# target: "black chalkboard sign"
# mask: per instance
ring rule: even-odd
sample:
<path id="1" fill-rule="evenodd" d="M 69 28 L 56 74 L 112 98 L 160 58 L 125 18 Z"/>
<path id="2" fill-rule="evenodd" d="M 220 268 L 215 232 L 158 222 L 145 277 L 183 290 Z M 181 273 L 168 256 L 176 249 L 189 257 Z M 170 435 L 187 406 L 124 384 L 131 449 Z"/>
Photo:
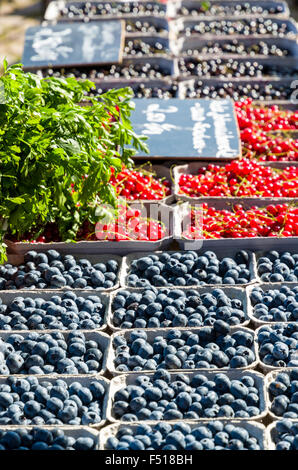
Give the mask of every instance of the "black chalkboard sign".
<path id="1" fill-rule="evenodd" d="M 136 133 L 148 136 L 147 144 L 150 151 L 149 156 L 144 153 L 140 153 L 133 158 L 163 159 L 174 158 L 195 160 L 200 159 L 233 159 L 241 156 L 241 148 L 239 130 L 235 113 L 233 101 L 229 99 L 214 100 L 210 99 L 171 99 L 167 100 L 151 99 L 136 99 L 135 104 L 135 109 L 131 117 L 133 127 Z"/>
<path id="2" fill-rule="evenodd" d="M 124 22 L 120 20 L 113 20 L 109 21 L 98 21 L 90 23 L 62 23 L 40 27 L 29 27 L 26 32 L 23 56 L 22 60 L 24 68 L 39 68 L 56 66 L 61 67 L 65 66 L 94 65 L 104 63 L 119 63 L 122 59 L 122 53 L 124 45 Z"/>

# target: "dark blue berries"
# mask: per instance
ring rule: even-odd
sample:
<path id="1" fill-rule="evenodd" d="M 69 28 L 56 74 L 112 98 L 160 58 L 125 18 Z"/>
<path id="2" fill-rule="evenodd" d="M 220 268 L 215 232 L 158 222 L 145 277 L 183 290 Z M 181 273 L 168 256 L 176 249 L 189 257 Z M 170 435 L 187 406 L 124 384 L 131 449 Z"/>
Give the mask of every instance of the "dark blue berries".
<path id="1" fill-rule="evenodd" d="M 162 286 L 193 286 L 211 284 L 225 284 L 229 285 L 242 284 L 247 284 L 251 279 L 251 275 L 249 265 L 251 256 L 247 251 L 241 250 L 235 254 L 235 259 L 228 257 L 219 260 L 214 252 L 210 251 L 199 253 L 193 251 L 169 253 L 166 252 L 150 255 L 136 259 L 131 262 L 130 269 L 127 279 L 127 285 L 133 287 Z"/>
<path id="2" fill-rule="evenodd" d="M 114 367 L 119 372 L 165 369 L 187 369 L 220 368 L 241 368 L 246 367 L 254 362 L 255 356 L 253 343 L 254 335 L 249 330 L 232 328 L 228 334 L 227 325 L 217 324 L 217 320 L 213 327 L 204 327 L 195 331 L 180 330 L 176 329 L 165 332 L 158 331 L 147 333 L 143 330 L 135 330 L 129 335 L 114 335 L 113 344 L 115 350 Z"/>
<path id="3" fill-rule="evenodd" d="M 279 421 L 278 421 L 272 426 L 271 433 L 271 438 L 273 441 L 276 450 L 298 450 L 298 423 L 292 421 L 288 419 L 284 419 Z"/>
<path id="4" fill-rule="evenodd" d="M 253 308 L 253 316 L 259 320 L 269 322 L 283 322 L 298 321 L 298 287 L 291 288 L 285 285 L 278 288 L 266 290 L 256 286 L 252 291 L 250 297 Z"/>
<path id="5" fill-rule="evenodd" d="M 152 286 L 139 292 L 132 292 L 128 290 L 120 290 L 114 298 L 112 307 L 113 311 L 113 316 L 112 321 L 113 325 L 125 329 L 131 328 L 190 327 L 211 326 L 218 320 L 217 327 L 224 321 L 228 325 L 237 325 L 243 323 L 247 318 L 242 301 L 236 297 L 241 295 L 238 291 L 228 292 L 221 289 L 214 289 L 208 292 L 192 289 L 187 290 L 162 288 L 158 290 Z"/>
<path id="6" fill-rule="evenodd" d="M 66 431 L 58 428 L 50 429 L 37 428 L 27 429 L 23 428 L 10 430 L 0 430 L 0 450 L 81 450 L 88 451 L 97 449 L 98 445 L 95 437 L 84 430 L 77 430 Z"/>
<path id="7" fill-rule="evenodd" d="M 259 415 L 263 410 L 263 405 L 260 401 L 262 383 L 249 373 L 240 373 L 236 376 L 222 373 L 206 374 L 171 374 L 165 370 L 159 369 L 154 375 L 146 376 L 138 375 L 134 384 L 127 385 L 116 392 L 113 400 L 112 411 L 113 418 L 123 421 L 131 421 L 154 420 L 158 415 L 160 420 L 215 418 L 249 418 Z M 159 379 L 161 371 L 164 378 Z"/>
<path id="8" fill-rule="evenodd" d="M 103 325 L 106 306 L 99 295 L 78 296 L 73 291 L 68 291 L 63 294 L 55 294 L 47 300 L 41 297 L 32 298 L 19 296 L 14 298 L 10 303 L 0 305 L 0 330 L 59 330 L 94 329 L 99 328 Z M 37 353 L 42 355 L 44 345 L 37 346 Z"/>
<path id="9" fill-rule="evenodd" d="M 298 419 L 298 369 L 294 369 L 286 372 L 280 372 L 274 375 L 274 380 L 270 381 L 268 388 L 270 401 L 270 411 L 275 415 L 279 417 L 287 418 L 292 419 Z"/>
<path id="10" fill-rule="evenodd" d="M 106 262 L 101 262 L 92 265 L 90 261 L 86 259 L 76 259 L 72 254 L 63 255 L 54 250 L 49 250 L 44 253 L 38 253 L 32 250 L 28 252 L 24 255 L 24 263 L 17 267 L 7 264 L 0 266 L 0 290 L 31 289 L 55 289 L 67 287 L 73 289 L 101 290 L 114 288 L 118 281 L 117 276 L 119 268 L 119 263 L 116 259 L 111 259 Z"/>
<path id="11" fill-rule="evenodd" d="M 258 273 L 262 281 L 271 283 L 276 282 L 298 282 L 298 254 L 291 254 L 290 252 L 286 252 L 280 253 L 276 251 L 269 251 L 262 255 L 258 260 Z"/>
<path id="12" fill-rule="evenodd" d="M 227 424 L 227 422 L 214 421 L 191 425 L 186 422 L 180 422 L 172 425 L 168 423 L 160 423 L 150 426 L 146 424 L 120 426 L 115 436 L 108 437 L 105 443 L 104 449 L 115 450 L 186 450 L 259 450 L 264 448 L 264 443 L 257 438 L 253 425 L 247 430 L 244 425 L 238 424 Z"/>
<path id="13" fill-rule="evenodd" d="M 259 355 L 261 360 L 266 366 L 281 367 L 298 367 L 298 359 L 297 355 L 298 343 L 298 325 L 294 323 L 283 324 L 279 324 L 267 325 L 259 328 L 257 337 L 258 339 Z"/>
<path id="14" fill-rule="evenodd" d="M 53 373 L 64 374 L 81 374 L 96 373 L 100 371 L 102 367 L 104 351 L 104 346 L 100 344 L 100 334 L 94 339 L 88 335 L 78 331 L 73 331 L 65 335 L 58 331 L 50 334 L 33 332 L 26 334 L 13 334 L 0 338 L 0 375 L 19 374 L 49 374 Z"/>
<path id="15" fill-rule="evenodd" d="M 34 380 L 34 377 L 27 377 L 21 378 L 13 377 L 9 377 L 5 385 L 7 392 L 0 392 L 0 425 L 48 425 L 52 424 L 63 425 L 81 425 L 98 424 L 104 419 L 103 402 L 106 393 L 104 381 L 91 379 L 86 381 L 71 379 L 66 380 L 58 379 L 42 379 Z M 0 388 L 4 386 L 2 383 Z"/>

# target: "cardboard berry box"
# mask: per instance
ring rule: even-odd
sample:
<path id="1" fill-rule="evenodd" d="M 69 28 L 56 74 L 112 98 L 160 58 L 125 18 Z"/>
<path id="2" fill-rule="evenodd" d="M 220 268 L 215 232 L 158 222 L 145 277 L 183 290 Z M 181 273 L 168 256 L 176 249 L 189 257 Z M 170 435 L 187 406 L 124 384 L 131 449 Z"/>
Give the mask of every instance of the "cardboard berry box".
<path id="1" fill-rule="evenodd" d="M 272 371 L 265 376 L 265 383 L 264 381 L 265 389 L 265 399 L 267 404 L 268 412 L 269 416 L 275 421 L 284 419 L 286 418 L 282 418 L 282 416 L 278 416 L 271 411 L 272 400 L 270 398 L 269 390 L 269 386 L 276 378 L 279 373 L 284 373 L 288 375 L 289 375 L 292 369 L 291 368 L 288 368 L 284 369 L 280 369 L 273 371 Z M 295 419 L 289 418 L 287 418 L 287 420 L 295 421 Z M 109 399 L 110 401 L 110 397 L 109 395 Z M 109 402 L 108 405 L 109 407 Z"/>
<path id="2" fill-rule="evenodd" d="M 267 430 L 263 424 L 256 422 L 245 422 L 238 420 L 226 420 L 222 422 L 225 424 L 230 424 L 241 427 L 245 429 L 253 436 L 257 439 L 262 451 L 268 449 L 267 437 L 265 431 Z M 123 429 L 132 430 L 135 435 L 139 424 L 124 423 L 126 424 L 112 424 L 102 429 L 99 433 L 100 450 L 107 450 L 106 444 L 109 437 L 116 437 L 118 430 Z M 190 425 L 191 429 L 198 427 L 198 422 L 195 424 L 193 421 L 183 420 L 183 423 Z M 203 421 L 199 421 L 199 425 L 207 424 L 211 421 L 201 420 Z M 174 424 L 176 422 L 166 421 L 163 423 Z M 156 424 L 159 422 L 155 422 L 155 426 Z"/>
<path id="3" fill-rule="evenodd" d="M 105 389 L 105 393 L 103 401 L 102 412 L 102 419 L 99 423 L 93 424 L 88 424 L 88 428 L 92 432 L 103 427 L 107 421 L 107 416 L 106 414 L 109 397 L 109 393 L 110 381 L 104 377 L 98 374 L 94 375 L 74 375 L 76 376 L 68 375 L 59 376 L 47 375 L 35 375 L 35 376 L 39 382 L 48 381 L 46 382 L 55 383 L 60 377 L 64 381 L 70 386 L 74 382 L 79 382 L 83 387 L 89 388 L 90 383 L 95 380 L 99 382 Z M 24 426 L 29 429 L 40 427 L 50 429 L 60 428 L 67 432 L 75 428 L 79 431 L 86 429 L 86 425 L 70 425 L 66 424 L 56 425 L 39 425 L 33 424 Z M 20 425 L 5 425 L 5 429 L 12 430 L 21 427 Z M 7 382 L 7 376 L 0 376 L 0 385 L 5 385 Z M 30 376 L 26 375 L 14 375 L 14 377 L 18 377 L 24 379 Z"/>
<path id="4" fill-rule="evenodd" d="M 276 429 L 276 421 L 273 421 L 266 429 L 265 434 L 265 438 L 268 446 L 268 450 L 277 450 L 276 447 L 276 445 L 278 441 L 278 433 Z M 298 424 L 298 420 L 292 420 L 294 424 L 295 423 Z"/>
<path id="5" fill-rule="evenodd" d="M 260 401 L 260 413 L 256 416 L 249 418 L 236 418 L 240 421 L 261 421 L 268 414 L 268 404 L 266 398 L 264 376 L 259 372 L 244 370 L 246 371 L 232 370 L 228 370 L 223 373 L 231 380 L 240 380 L 244 376 L 249 376 L 253 378 L 259 391 Z M 113 378 L 110 383 L 109 394 L 106 415 L 108 421 L 114 423 L 125 423 L 122 421 L 114 417 L 112 407 L 115 395 L 117 391 L 128 385 L 136 385 L 136 381 L 138 377 L 145 374 L 140 373 L 128 374 L 127 373 Z M 200 418 L 197 420 L 188 419 L 189 422 L 197 422 L 205 421 L 207 422 L 217 420 L 224 421 L 228 418 L 215 417 L 217 418 Z M 213 377 L 217 374 L 222 372 L 218 371 L 212 371 L 208 372 L 204 371 L 203 375 L 205 375 L 209 380 L 213 380 Z M 183 374 L 191 379 L 194 376 L 199 372 L 183 372 Z M 177 374 L 170 371 L 171 381 L 177 380 Z M 142 421 L 137 421 L 146 424 L 148 424 L 155 422 L 151 420 L 144 420 Z M 154 373 L 146 373 L 146 376 L 154 377 Z M 168 422 L 174 423 L 180 420 L 172 420 Z"/>

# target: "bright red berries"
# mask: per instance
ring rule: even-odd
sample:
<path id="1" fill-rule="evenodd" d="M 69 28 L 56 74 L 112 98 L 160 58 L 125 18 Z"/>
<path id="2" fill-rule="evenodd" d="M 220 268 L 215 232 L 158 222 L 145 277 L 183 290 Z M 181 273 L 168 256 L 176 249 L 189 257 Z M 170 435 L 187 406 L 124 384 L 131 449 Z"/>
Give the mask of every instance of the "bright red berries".
<path id="1" fill-rule="evenodd" d="M 117 195 L 125 198 L 129 200 L 161 200 L 171 194 L 170 182 L 161 178 L 157 178 L 153 171 L 151 172 L 140 169 L 131 169 L 123 168 L 121 172 L 117 176 L 113 175 L 111 177 L 110 182 L 116 189 Z"/>
<path id="2" fill-rule="evenodd" d="M 179 181 L 180 194 L 184 194 L 190 197 L 250 197 L 254 196 L 261 197 L 298 197 L 298 167 L 289 166 L 282 170 L 275 169 L 261 165 L 256 160 L 242 159 L 233 161 L 223 166 L 210 164 L 205 167 L 200 168 L 197 175 L 185 174 L 181 175 Z"/>
<path id="3" fill-rule="evenodd" d="M 285 203 L 276 205 L 269 205 L 266 207 L 258 207 L 254 206 L 246 210 L 239 204 L 235 205 L 233 210 L 218 210 L 203 203 L 199 209 L 192 209 L 191 214 L 191 224 L 183 233 L 184 238 L 191 239 L 206 238 L 204 239 L 217 238 L 276 237 L 285 237 L 298 236 L 298 208 Z M 198 213 L 202 216 L 198 218 Z M 195 222 L 199 219 L 199 223 Z"/>

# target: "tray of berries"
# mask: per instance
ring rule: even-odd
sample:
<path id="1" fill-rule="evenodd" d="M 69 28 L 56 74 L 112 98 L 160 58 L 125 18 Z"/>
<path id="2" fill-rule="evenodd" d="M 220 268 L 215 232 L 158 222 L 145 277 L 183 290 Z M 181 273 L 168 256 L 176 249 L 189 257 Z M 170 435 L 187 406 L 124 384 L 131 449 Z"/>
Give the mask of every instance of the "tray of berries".
<path id="1" fill-rule="evenodd" d="M 65 250 L 57 251 L 42 244 L 33 245 L 35 249 L 23 253 L 21 244 L 12 248 L 20 252 L 17 254 L 8 254 L 8 263 L 0 266 L 0 292 L 19 289 L 24 290 L 64 289 L 89 290 L 103 291 L 108 292 L 120 286 L 120 272 L 122 265 L 122 258 L 115 255 L 92 255 L 88 254 L 80 255 L 74 252 L 73 248 L 65 244 Z M 69 254 L 70 251 L 76 255 Z"/>
<path id="2" fill-rule="evenodd" d="M 203 248 L 195 251 L 168 251 L 166 252 L 158 251 L 152 254 L 144 252 L 127 255 L 123 260 L 123 267 L 121 274 L 120 283 L 122 287 L 147 288 L 152 286 L 159 287 L 185 287 L 190 288 L 199 286 L 216 285 L 230 285 L 245 286 L 248 284 L 255 283 L 257 278 L 255 260 L 252 252 L 245 250 L 240 250 L 234 247 L 219 248 L 214 244 L 214 250 L 208 251 Z"/>
<path id="3" fill-rule="evenodd" d="M 280 283 L 268 284 L 260 284 L 248 287 L 246 291 L 248 299 L 248 315 L 254 325 L 258 327 L 267 323 L 279 322 L 288 323 L 298 320 L 298 303 L 296 300 L 296 296 L 298 299 L 298 283 L 293 283 L 289 284 Z"/>
<path id="4" fill-rule="evenodd" d="M 22 451 L 42 451 L 47 450 L 62 451 L 66 450 L 85 451 L 99 450 L 99 432 L 86 426 L 84 427 L 73 426 L 69 427 L 53 426 L 39 426 L 31 427 L 18 425 L 11 429 L 5 426 L 0 426 L 1 442 L 1 446 L 0 450 L 13 451 L 19 450 Z"/>
<path id="5" fill-rule="evenodd" d="M 113 378 L 110 383 L 109 395 L 107 407 L 107 418 L 109 422 L 129 422 L 136 421 L 149 423 L 156 421 L 172 421 L 187 420 L 191 421 L 236 419 L 249 421 L 251 420 L 260 421 L 266 416 L 268 411 L 265 397 L 264 376 L 257 372 L 246 371 L 210 372 L 199 373 L 193 372 L 171 373 L 164 369 L 159 369 L 155 373 L 139 374 L 125 374 Z"/>
<path id="6" fill-rule="evenodd" d="M 110 182 L 116 189 L 118 197 L 122 197 L 129 201 L 134 201 L 145 204 L 149 204 L 157 202 L 165 204 L 171 204 L 174 200 L 174 190 L 172 180 L 171 170 L 165 166 L 161 165 L 151 165 L 149 162 L 134 169 L 124 168 L 122 170 L 116 177 L 112 175 Z"/>
<path id="7" fill-rule="evenodd" d="M 240 16 L 236 17 L 232 16 L 228 16 L 223 18 L 214 17 L 196 19 L 192 17 L 181 17 L 171 22 L 171 29 L 176 32 L 177 37 L 182 36 L 201 35 L 205 38 L 209 36 L 215 38 L 227 35 L 231 36 L 235 34 L 238 36 L 262 36 L 289 37 L 295 38 L 297 31 L 297 24 L 293 18 L 285 19 L 275 16 Z"/>
<path id="8" fill-rule="evenodd" d="M 137 56 L 132 56 L 124 58 L 121 64 L 90 66 L 71 67 L 65 68 L 58 67 L 42 70 L 38 70 L 38 74 L 44 77 L 53 76 L 58 78 L 65 77 L 74 77 L 78 79 L 88 79 L 95 82 L 99 81 L 108 81 L 109 88 L 113 87 L 120 80 L 133 80 L 136 82 L 162 79 L 166 77 L 176 76 L 178 73 L 177 64 L 167 54 L 160 56 L 153 55 L 141 57 Z M 31 71 L 36 69 L 30 68 Z"/>
<path id="9" fill-rule="evenodd" d="M 231 246 L 239 249 L 258 250 L 282 250 L 286 242 L 287 249 L 295 249 L 298 241 L 298 226 L 297 222 L 298 208 L 294 202 L 280 198 L 279 203 L 268 204 L 268 200 L 260 198 L 249 198 L 225 200 L 210 200 L 206 198 L 205 202 L 193 204 L 183 203 L 177 206 L 175 212 L 175 224 L 174 237 L 182 250 L 192 250 L 203 247 L 207 250 L 217 247 L 225 248 Z"/>
<path id="10" fill-rule="evenodd" d="M 139 57 L 158 56 L 171 55 L 172 51 L 172 45 L 168 38 L 164 37 L 152 36 L 148 36 L 138 35 L 140 36 L 128 37 L 125 40 L 125 44 L 123 54 L 125 58 Z"/>
<path id="11" fill-rule="evenodd" d="M 275 420 L 279 420 L 283 419 L 288 420 L 298 420 L 298 404 L 297 400 L 298 394 L 298 368 L 294 369 L 282 369 L 277 371 L 273 371 L 266 375 L 265 380 L 265 387 L 266 399 L 268 406 L 269 416 Z"/>
<path id="12" fill-rule="evenodd" d="M 18 377 L 0 377 L 0 384 L 2 391 L 0 395 L 1 406 L 5 409 L 1 412 L 0 426 L 4 425 L 10 429 L 20 425 L 24 425 L 29 428 L 35 426 L 49 426 L 49 430 L 60 426 L 66 430 L 73 426 L 89 426 L 94 429 L 98 429 L 104 426 L 106 422 L 106 414 L 109 392 L 110 381 L 100 375 L 86 376 L 63 376 L 63 379 L 50 376 L 31 376 Z"/>
<path id="13" fill-rule="evenodd" d="M 220 288 L 200 287 L 191 289 L 186 287 L 176 288 L 156 288 L 152 286 L 141 289 L 129 288 L 116 291 L 111 297 L 108 316 L 108 327 L 115 332 L 125 329 L 144 328 L 166 328 L 187 327 L 188 329 L 206 326 L 211 326 L 219 319 L 224 321 L 229 325 L 247 326 L 250 320 L 247 314 L 247 298 L 245 290 L 238 287 L 228 287 Z"/>
<path id="14" fill-rule="evenodd" d="M 26 292 L 23 291 L 16 294 L 15 290 L 4 293 L 0 291 L 0 331 L 31 330 L 91 330 L 102 331 L 106 329 L 110 298 L 108 295 L 100 293 L 96 295 L 90 293 L 90 291 L 66 291 L 62 293 L 59 291 Z"/>
<path id="15" fill-rule="evenodd" d="M 290 450 L 297 451 L 298 447 L 298 420 L 292 421 L 287 420 L 289 419 L 284 419 L 272 423 L 267 427 L 266 432 L 266 439 L 268 443 L 268 450 L 277 450 L 281 451 Z"/>
<path id="16" fill-rule="evenodd" d="M 128 15 L 124 17 L 125 23 L 125 36 L 126 38 L 141 34 L 144 35 L 153 36 L 153 35 L 166 37 L 171 36 L 170 29 L 170 25 L 167 19 L 163 17 L 155 16 L 137 15 L 139 16 L 132 15 Z"/>
<path id="17" fill-rule="evenodd" d="M 267 373 L 277 369 L 286 368 L 298 368 L 298 324 L 293 322 L 291 323 L 271 323 L 260 327 L 255 331 L 257 360 L 262 372 Z"/>
<path id="18" fill-rule="evenodd" d="M 18 333 L 8 332 L 0 332 L 0 348 L 1 354 L 0 371 L 0 375 L 4 376 L 17 375 L 15 376 L 34 375 L 40 376 L 51 375 L 74 375 L 97 374 L 102 375 L 106 372 L 107 355 L 109 348 L 110 338 L 106 333 L 89 330 L 83 332 L 74 330 L 69 332 L 61 331 L 44 330 L 40 332 L 18 331 Z"/>
<path id="19" fill-rule="evenodd" d="M 281 198 L 298 198 L 298 187 L 296 182 L 298 179 L 298 166 L 291 166 L 291 162 L 286 165 L 279 166 L 273 162 L 267 165 L 262 164 L 254 159 L 244 158 L 240 160 L 235 160 L 229 163 L 219 162 L 215 164 L 204 162 L 193 162 L 187 165 L 175 166 L 173 170 L 175 199 L 190 202 L 199 202 L 205 198 L 217 200 L 227 198 L 261 198 L 269 201 Z M 297 159 L 298 157 L 298 139 L 297 141 Z"/>
<path id="20" fill-rule="evenodd" d="M 75 254 L 88 253 L 88 257 L 95 253 L 99 256 L 105 256 L 104 261 L 113 258 L 114 254 L 121 255 L 136 251 L 154 251 L 159 249 L 166 248 L 170 245 L 172 238 L 174 219 L 172 207 L 162 204 L 140 204 L 138 201 L 134 204 L 126 205 L 126 201 L 120 197 L 118 215 L 113 219 L 102 219 L 96 224 L 84 223 L 81 229 L 78 233 L 78 239 L 76 243 L 61 242 L 59 236 L 54 227 L 45 227 L 44 232 L 39 235 L 36 240 L 34 235 L 30 234 L 30 239 L 22 241 L 13 240 L 7 241 L 10 253 L 18 253 L 22 254 L 33 248 L 36 251 L 45 251 L 50 248 L 58 251 L 64 254 L 70 252 Z"/>
<path id="21" fill-rule="evenodd" d="M 113 88 L 124 88 L 128 86 L 133 90 L 134 94 L 134 98 L 157 98 L 161 99 L 176 98 L 178 94 L 178 84 L 174 81 L 170 80 L 168 79 L 156 80 L 148 80 L 148 82 L 145 78 L 142 82 L 131 80 L 122 80 L 116 83 L 113 83 Z M 110 88 L 109 82 L 105 81 L 95 80 L 96 90 L 94 94 L 100 95 L 106 91 Z"/>
<path id="22" fill-rule="evenodd" d="M 151 0 L 141 0 L 137 1 L 133 0 L 129 1 L 93 1 L 87 2 L 77 1 L 69 1 L 59 0 L 57 1 L 52 1 L 48 6 L 44 16 L 44 19 L 48 21 L 85 21 L 104 19 L 121 18 L 128 15 L 139 16 L 148 16 L 165 17 L 167 13 L 167 5 L 162 3 Z"/>
<path id="23" fill-rule="evenodd" d="M 298 115 L 297 104 L 287 100 L 282 100 L 271 102 L 258 102 L 249 98 L 247 99 L 235 102 L 235 109 L 239 127 L 241 131 L 251 129 L 251 133 L 254 134 L 259 130 L 263 132 L 287 132 L 298 131 Z"/>
<path id="24" fill-rule="evenodd" d="M 280 57 L 260 58 L 239 57 L 238 55 L 232 55 L 228 56 L 215 54 L 207 54 L 209 55 L 192 56 L 182 57 L 178 58 L 175 66 L 178 70 L 179 76 L 186 79 L 198 77 L 203 78 L 213 78 L 236 79 L 249 78 L 252 80 L 268 80 L 269 78 L 296 77 L 298 73 L 298 68 L 297 59 L 293 57 L 284 57 L 281 62 Z"/>
<path id="25" fill-rule="evenodd" d="M 216 0 L 211 0 L 207 2 L 190 0 L 180 0 L 173 3 L 171 10 L 171 17 L 187 16 L 191 16 L 198 19 L 211 16 L 218 17 L 223 17 L 232 15 L 234 17 L 245 15 L 247 16 L 256 15 L 260 16 L 273 15 L 278 15 L 279 17 L 288 18 L 290 13 L 288 5 L 285 1 L 266 1 L 268 0 L 258 1 L 254 0 L 244 1 L 239 0 L 235 1 L 226 0 L 222 1 Z"/>
<path id="26" fill-rule="evenodd" d="M 296 250 L 284 251 L 288 249 L 285 245 L 281 251 L 274 250 L 257 252 L 255 253 L 257 269 L 257 280 L 261 283 L 268 283 L 272 284 L 279 283 L 285 283 L 286 286 L 290 287 L 295 285 L 298 281 L 298 254 Z"/>
<path id="27" fill-rule="evenodd" d="M 209 54 L 220 56 L 228 56 L 233 55 L 238 57 L 255 58 L 270 58 L 277 57 L 281 58 L 298 56 L 298 45 L 295 39 L 283 38 L 278 38 L 271 36 L 262 37 L 234 35 L 232 38 L 225 36 L 210 40 L 194 36 L 186 37 L 181 37 L 172 43 L 172 51 L 179 57 L 198 56 Z"/>
<path id="28" fill-rule="evenodd" d="M 202 450 L 263 450 L 267 449 L 267 443 L 265 429 L 263 424 L 256 422 L 245 422 L 238 420 L 231 420 L 221 421 L 217 420 L 194 423 L 191 421 L 186 420 L 175 423 L 167 422 L 161 422 L 150 425 L 145 423 L 139 424 L 130 423 L 120 424 L 112 424 L 99 431 L 100 450 L 157 450 L 180 451 L 187 450 L 191 451 Z"/>
<path id="29" fill-rule="evenodd" d="M 209 79 L 183 79 L 179 83 L 178 97 L 183 99 L 188 98 L 231 98 L 235 101 L 242 99 L 250 99 L 264 101 L 270 101 L 271 105 L 273 100 L 290 100 L 293 93 L 291 86 L 293 79 L 273 77 L 269 80 L 265 79 L 261 80 L 257 78 L 253 79 L 236 78 L 224 79 L 217 79 L 213 77 Z"/>
<path id="30" fill-rule="evenodd" d="M 184 370 L 202 370 L 218 369 L 222 370 L 237 369 L 245 370 L 255 368 L 258 363 L 256 355 L 255 332 L 247 328 L 229 325 L 222 320 L 216 320 L 212 326 L 194 329 L 182 328 L 169 329 L 161 328 L 123 330 L 112 335 L 108 353 L 107 368 L 114 376 L 123 373 L 148 372 L 163 368 L 176 372 Z"/>

